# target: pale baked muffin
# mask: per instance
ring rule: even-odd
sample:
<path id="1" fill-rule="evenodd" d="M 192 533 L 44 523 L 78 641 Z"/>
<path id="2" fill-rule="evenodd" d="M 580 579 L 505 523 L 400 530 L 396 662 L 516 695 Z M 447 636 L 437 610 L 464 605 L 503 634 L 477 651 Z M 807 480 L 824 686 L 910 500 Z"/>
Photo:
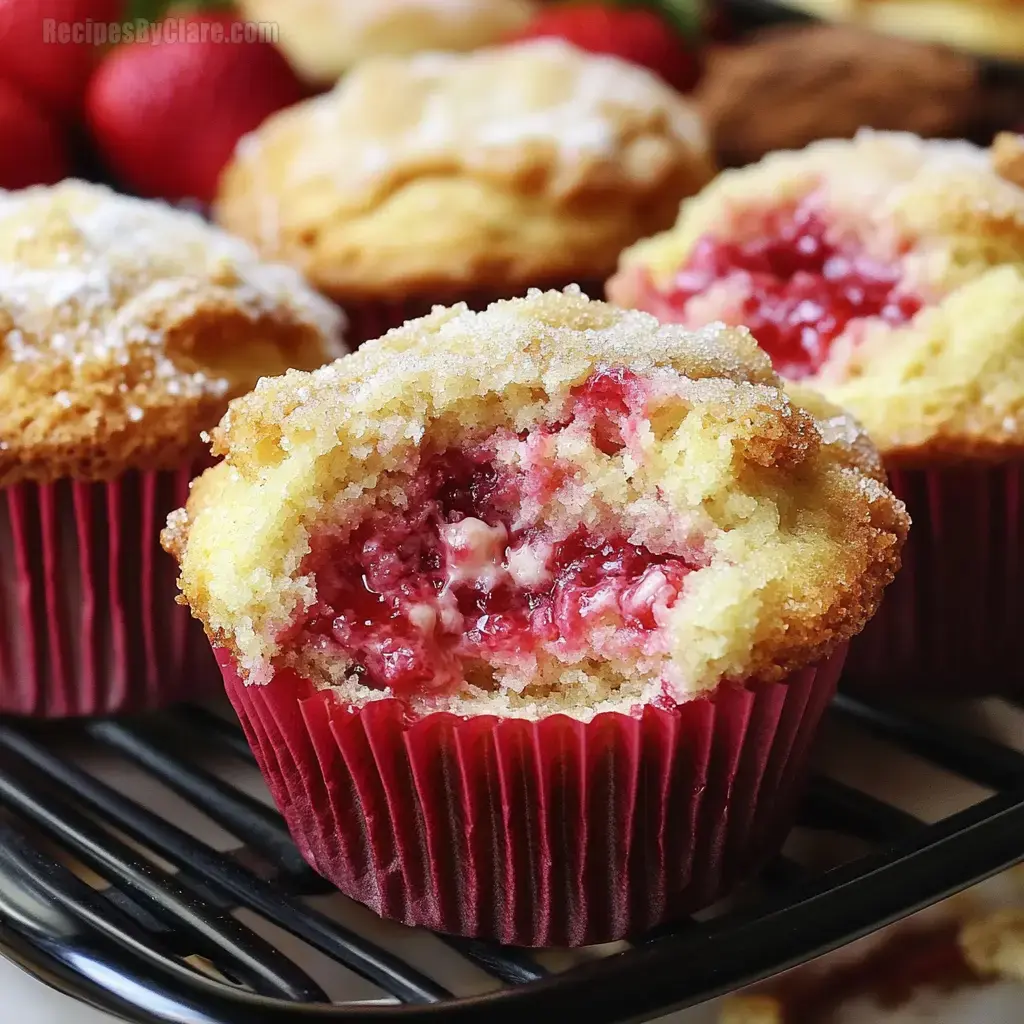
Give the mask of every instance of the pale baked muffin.
<path id="1" fill-rule="evenodd" d="M 159 549 L 159 531 L 168 510 L 185 498 L 192 470 L 205 458 L 200 433 L 217 422 L 231 398 L 252 388 L 261 374 L 277 374 L 292 366 L 313 368 L 341 353 L 339 312 L 309 289 L 291 268 L 263 265 L 249 246 L 210 227 L 194 215 L 115 194 L 101 187 L 70 181 L 55 187 L 0 194 L 0 572 L 0 713 L 61 715 L 106 713 L 156 704 L 210 686 L 212 662 L 183 610 L 176 607 L 173 564 Z"/>
<path id="2" fill-rule="evenodd" d="M 275 24 L 279 33 L 278 44 L 301 76 L 314 83 L 332 84 L 353 66 L 366 59 L 383 55 L 405 55 L 420 51 L 466 51 L 499 42 L 526 25 L 536 6 L 531 0 L 240 0 L 239 7 L 247 20 Z"/>
<path id="3" fill-rule="evenodd" d="M 934 41 L 992 56 L 1016 58 L 1024 54 L 1024 8 L 1019 0 L 784 0 L 788 5 L 820 17 L 844 21 L 877 31 L 919 40 Z"/>
<path id="4" fill-rule="evenodd" d="M 709 901 L 758 862 L 784 832 L 812 732 L 832 690 L 846 641 L 869 620 L 896 569 L 907 526 L 905 511 L 884 485 L 877 456 L 853 421 L 829 406 L 817 415 L 791 402 L 747 332 L 718 328 L 692 333 L 591 300 L 572 288 L 496 304 L 481 313 L 441 308 L 321 370 L 268 380 L 234 404 L 212 438 L 224 461 L 197 481 L 186 508 L 171 517 L 163 542 L 180 559 L 182 591 L 220 653 L 228 690 L 297 843 L 316 868 L 352 897 L 407 923 L 529 945 L 575 944 L 612 939 Z"/>
<path id="5" fill-rule="evenodd" d="M 321 290 L 346 306 L 355 339 L 372 337 L 443 300 L 462 299 L 486 305 L 486 297 L 519 294 L 532 284 L 601 281 L 614 267 L 619 252 L 637 238 L 671 224 L 680 200 L 706 182 L 710 173 L 704 131 L 690 104 L 646 71 L 616 59 L 584 53 L 558 41 L 545 40 L 460 55 L 429 54 L 362 63 L 330 93 L 280 113 L 242 141 L 223 178 L 215 215 L 224 226 L 251 240 L 264 255 L 296 265 Z"/>
<path id="6" fill-rule="evenodd" d="M 782 375 L 813 386 L 858 417 L 877 444 L 915 521 L 906 570 L 873 627 L 871 643 L 856 645 L 850 661 L 858 674 L 952 689 L 981 689 L 1024 681 L 1024 648 L 1017 622 L 1024 611 L 1024 570 L 1019 553 L 1024 535 L 1018 500 L 1024 457 L 1024 189 L 1020 188 L 1019 141 L 1004 136 L 994 154 L 963 143 L 928 141 L 901 134 L 861 133 L 855 140 L 815 143 L 803 151 L 776 154 L 749 168 L 724 174 L 682 209 L 676 228 L 627 251 L 607 291 L 614 301 L 693 326 L 717 319 L 749 326 Z"/>

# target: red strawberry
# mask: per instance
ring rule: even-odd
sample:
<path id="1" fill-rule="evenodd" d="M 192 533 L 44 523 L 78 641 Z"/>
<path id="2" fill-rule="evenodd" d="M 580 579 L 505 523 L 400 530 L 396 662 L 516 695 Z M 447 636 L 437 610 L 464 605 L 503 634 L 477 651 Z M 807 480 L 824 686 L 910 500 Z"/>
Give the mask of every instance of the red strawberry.
<path id="1" fill-rule="evenodd" d="M 245 24 L 229 14 L 198 14 L 174 19 L 174 34 L 148 41 L 137 41 L 112 51 L 92 79 L 86 95 L 86 117 L 97 146 L 114 175 L 139 194 L 175 200 L 185 198 L 212 200 L 220 173 L 230 157 L 238 140 L 272 113 L 305 97 L 305 90 L 283 56 L 268 42 L 231 39 Z"/>
<path id="2" fill-rule="evenodd" d="M 38 103 L 63 115 L 72 115 L 80 108 L 86 84 L 101 54 L 97 44 L 104 41 L 110 25 L 121 20 L 125 0 L 0 0 L 0 73 Z"/>
<path id="3" fill-rule="evenodd" d="M 561 38 L 583 50 L 615 56 L 647 68 L 681 91 L 691 90 L 700 78 L 700 62 L 697 53 L 689 47 L 683 37 L 656 11 L 643 8 L 618 8 L 599 3 L 571 3 L 542 9 L 523 30 L 516 34 L 515 39 L 554 37 Z"/>
<path id="4" fill-rule="evenodd" d="M 14 189 L 36 184 L 53 184 L 68 174 L 68 158 L 61 126 L 57 124 L 49 113 L 42 110 L 27 99 L 11 84 L 0 79 L 0 188 Z"/>

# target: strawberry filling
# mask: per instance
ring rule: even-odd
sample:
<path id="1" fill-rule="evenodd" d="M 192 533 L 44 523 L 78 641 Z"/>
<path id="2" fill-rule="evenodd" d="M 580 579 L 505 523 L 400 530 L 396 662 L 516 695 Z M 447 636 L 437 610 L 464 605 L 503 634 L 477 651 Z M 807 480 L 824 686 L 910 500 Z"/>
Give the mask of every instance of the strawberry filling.
<path id="1" fill-rule="evenodd" d="M 707 235 L 701 238 L 665 293 L 650 296 L 650 310 L 663 317 L 689 323 L 717 318 L 748 326 L 781 375 L 797 380 L 816 373 L 829 358 L 832 345 L 853 323 L 875 317 L 895 327 L 911 320 L 921 307 L 921 300 L 903 289 L 898 267 L 866 255 L 854 238 L 836 239 L 813 196 L 792 207 L 770 213 L 757 237 L 735 243 Z M 718 285 L 729 286 L 728 311 L 714 310 L 712 317 L 689 303 Z"/>
<path id="2" fill-rule="evenodd" d="M 572 477 L 572 470 L 552 459 L 552 442 L 562 431 L 585 431 L 598 449 L 610 454 L 623 449 L 643 395 L 643 382 L 628 373 L 612 371 L 596 374 L 576 392 L 569 414 L 563 421 L 516 435 L 504 430 L 475 445 L 442 451 L 425 458 L 405 489 L 405 507 L 379 506 L 348 536 L 315 538 L 309 558 L 316 577 L 318 604 L 302 627 L 301 643 L 342 649 L 364 684 L 405 698 L 455 691 L 468 680 L 486 686 L 489 667 L 511 665 L 542 653 L 571 664 L 581 659 L 651 654 L 664 650 L 659 630 L 694 566 L 676 555 L 654 552 L 620 534 L 599 535 L 580 525 L 556 536 L 547 522 L 524 521 L 524 508 L 536 507 Z M 497 454 L 511 446 L 521 453 L 511 466 Z"/>

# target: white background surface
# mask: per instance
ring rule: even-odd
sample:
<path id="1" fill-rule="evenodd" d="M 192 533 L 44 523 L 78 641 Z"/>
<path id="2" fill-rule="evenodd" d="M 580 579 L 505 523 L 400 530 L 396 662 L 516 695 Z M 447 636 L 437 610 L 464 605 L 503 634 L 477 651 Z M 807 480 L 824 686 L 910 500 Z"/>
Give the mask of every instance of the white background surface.
<path id="1" fill-rule="evenodd" d="M 10 963 L 0 958 L 0 1020 L 5 1024 L 110 1024 L 114 1018 L 97 1012 L 77 1002 L 52 991 Z"/>

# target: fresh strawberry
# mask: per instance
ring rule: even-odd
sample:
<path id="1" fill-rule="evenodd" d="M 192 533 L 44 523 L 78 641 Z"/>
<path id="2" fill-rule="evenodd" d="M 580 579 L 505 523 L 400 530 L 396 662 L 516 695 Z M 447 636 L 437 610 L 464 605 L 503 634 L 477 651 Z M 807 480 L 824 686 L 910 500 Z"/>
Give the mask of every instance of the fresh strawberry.
<path id="1" fill-rule="evenodd" d="M 86 84 L 102 52 L 97 44 L 104 41 L 110 25 L 121 20 L 125 0 L 0 0 L 0 71 L 5 79 L 20 88 L 27 97 L 64 116 L 73 116 L 80 108 Z"/>
<path id="2" fill-rule="evenodd" d="M 111 51 L 91 81 L 86 96 L 86 118 L 96 143 L 111 172 L 125 185 L 142 195 L 176 199 L 212 200 L 219 175 L 239 140 L 272 113 L 305 97 L 305 90 L 283 56 L 268 41 L 231 41 L 232 27 L 244 25 L 232 15 L 208 13 L 175 18 L 175 34 L 148 41 L 137 41 Z"/>
<path id="3" fill-rule="evenodd" d="M 653 9 L 638 7 L 616 7 L 601 3 L 571 3 L 542 8 L 526 27 L 516 35 L 516 39 L 555 37 L 563 39 L 583 50 L 615 56 L 647 68 L 681 91 L 690 91 L 699 80 L 701 69 L 699 55 L 665 17 Z"/>
<path id="4" fill-rule="evenodd" d="M 68 157 L 62 128 L 51 115 L 24 97 L 15 86 L 0 79 L 0 188 L 14 189 L 36 184 L 53 184 L 68 174 Z"/>

